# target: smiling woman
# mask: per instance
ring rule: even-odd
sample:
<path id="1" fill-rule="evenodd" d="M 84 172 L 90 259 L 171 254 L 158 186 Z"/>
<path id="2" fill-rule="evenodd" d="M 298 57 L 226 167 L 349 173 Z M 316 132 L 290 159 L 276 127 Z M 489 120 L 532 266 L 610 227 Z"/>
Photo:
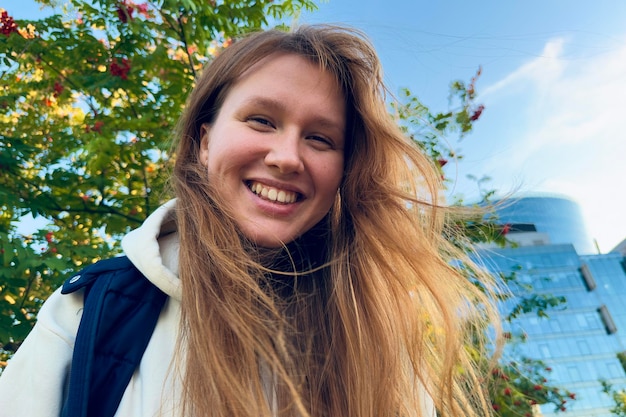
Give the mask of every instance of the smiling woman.
<path id="1" fill-rule="evenodd" d="M 344 156 L 344 135 L 346 114 L 344 97 L 334 77 L 304 57 L 290 54 L 271 55 L 258 63 L 237 80 L 223 102 L 215 120 L 203 126 L 200 160 L 208 167 L 208 180 L 220 185 L 221 202 L 227 207 L 242 233 L 260 246 L 277 247 L 296 238 L 319 222 L 329 211 L 335 200 L 343 174 Z"/>
<path id="2" fill-rule="evenodd" d="M 441 188 L 438 172 L 429 160 L 405 137 L 386 111 L 380 64 L 373 49 L 360 33 L 344 28 L 311 25 L 288 33 L 273 30 L 251 35 L 229 46 L 205 69 L 190 96 L 178 129 L 172 182 L 176 198 L 153 213 L 140 228 L 129 233 L 122 242 L 127 259 L 106 260 L 88 271 L 87 291 L 75 291 L 82 275 L 76 276 L 48 300 L 33 331 L 0 378 L 0 416 L 105 416 L 336 417 L 432 417 L 436 414 L 456 416 L 488 416 L 491 412 L 481 373 L 465 345 L 474 328 L 495 315 L 483 291 L 449 265 L 463 256 L 441 237 L 446 208 L 434 206 Z M 122 380 L 115 363 L 128 370 L 127 352 L 139 353 L 138 365 Z M 111 283 L 101 310 L 92 307 L 102 282 Z M 94 330 L 96 356 L 84 352 L 86 328 Z M 102 391 L 119 392 L 119 402 L 101 404 Z M 15 387 L 29 383 L 28 400 Z M 51 355 L 56 359 L 43 363 L 32 359 Z M 86 380 L 75 380 L 87 368 Z M 139 340 L 146 333 L 145 351 Z"/>

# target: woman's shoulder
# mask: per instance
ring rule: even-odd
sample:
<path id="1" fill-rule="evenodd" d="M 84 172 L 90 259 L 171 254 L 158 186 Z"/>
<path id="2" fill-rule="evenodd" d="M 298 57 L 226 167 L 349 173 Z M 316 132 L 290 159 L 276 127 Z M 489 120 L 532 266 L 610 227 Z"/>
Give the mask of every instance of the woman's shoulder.
<path id="1" fill-rule="evenodd" d="M 40 330 L 49 332 L 67 343 L 69 347 L 73 346 L 77 330 L 81 320 L 84 305 L 83 301 L 84 299 L 82 290 L 68 294 L 62 294 L 60 288 L 51 294 L 43 305 L 38 314 L 36 327 Z"/>

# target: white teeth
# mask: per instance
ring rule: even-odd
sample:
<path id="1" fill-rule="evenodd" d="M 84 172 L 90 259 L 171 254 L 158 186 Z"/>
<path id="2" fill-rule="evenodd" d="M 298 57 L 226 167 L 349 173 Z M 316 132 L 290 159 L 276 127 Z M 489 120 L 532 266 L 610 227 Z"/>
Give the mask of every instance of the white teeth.
<path id="1" fill-rule="evenodd" d="M 276 201 L 278 192 L 277 191 L 276 189 L 272 188 L 271 188 L 267 194 L 267 197 L 269 200 Z"/>
<path id="2" fill-rule="evenodd" d="M 262 184 L 257 182 L 253 182 L 249 187 L 251 191 L 260 196 L 268 200 L 283 203 L 294 203 L 297 199 L 297 193 L 289 191 L 276 189 L 276 188 L 265 186 Z"/>

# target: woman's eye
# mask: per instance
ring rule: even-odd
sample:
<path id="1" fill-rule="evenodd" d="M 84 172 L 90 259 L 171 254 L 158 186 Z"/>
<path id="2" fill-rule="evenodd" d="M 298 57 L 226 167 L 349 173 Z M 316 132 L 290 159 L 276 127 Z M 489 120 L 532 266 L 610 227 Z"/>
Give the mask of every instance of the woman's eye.
<path id="1" fill-rule="evenodd" d="M 248 121 L 253 123 L 254 124 L 272 128 L 275 126 L 267 119 L 262 117 L 254 116 L 255 117 L 250 117 L 249 116 Z"/>
<path id="2" fill-rule="evenodd" d="M 333 147 L 333 141 L 325 137 L 316 135 L 312 135 L 307 138 L 329 147 Z"/>

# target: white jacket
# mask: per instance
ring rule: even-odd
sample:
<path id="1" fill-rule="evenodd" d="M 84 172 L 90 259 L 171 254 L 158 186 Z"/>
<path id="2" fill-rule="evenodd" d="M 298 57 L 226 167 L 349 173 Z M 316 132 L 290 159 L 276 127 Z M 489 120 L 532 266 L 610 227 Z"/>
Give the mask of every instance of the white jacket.
<path id="1" fill-rule="evenodd" d="M 124 237 L 122 245 L 125 254 L 146 277 L 169 296 L 137 371 L 133 375 L 119 406 L 116 417 L 137 417 L 176 416 L 173 400 L 180 391 L 175 377 L 176 371 L 169 363 L 174 354 L 179 326 L 181 289 L 177 274 L 178 240 L 173 219 L 174 201 L 170 201 L 155 211 L 141 226 Z M 58 289 L 47 300 L 39 313 L 37 323 L 18 351 L 11 360 L 0 378 L 0 417 L 58 417 L 61 411 L 64 389 L 68 379 L 74 343 L 82 311 L 83 291 L 62 296 Z"/>
<path id="2" fill-rule="evenodd" d="M 158 208 L 141 226 L 124 237 L 122 243 L 124 253 L 143 274 L 169 297 L 159 317 L 156 327 L 140 363 L 125 392 L 115 416 L 120 417 L 180 417 L 181 413 L 176 403 L 180 393 L 179 374 L 170 361 L 173 357 L 179 330 L 181 287 L 178 278 L 178 258 L 179 242 L 173 219 L 175 201 L 173 200 Z M 40 311 L 36 325 L 12 359 L 0 377 L 0 417 L 60 417 L 65 388 L 68 381 L 74 343 L 81 317 L 83 302 L 83 291 L 62 295 L 58 289 L 48 299 Z M 434 407 L 430 398 L 424 391 L 423 416 L 435 416 Z"/>

